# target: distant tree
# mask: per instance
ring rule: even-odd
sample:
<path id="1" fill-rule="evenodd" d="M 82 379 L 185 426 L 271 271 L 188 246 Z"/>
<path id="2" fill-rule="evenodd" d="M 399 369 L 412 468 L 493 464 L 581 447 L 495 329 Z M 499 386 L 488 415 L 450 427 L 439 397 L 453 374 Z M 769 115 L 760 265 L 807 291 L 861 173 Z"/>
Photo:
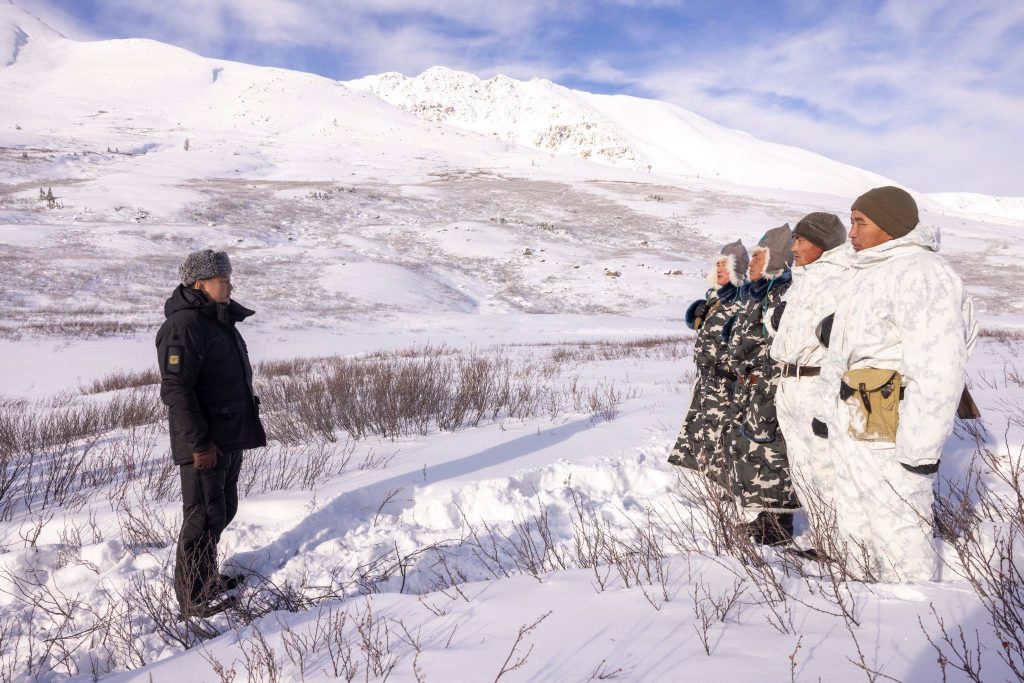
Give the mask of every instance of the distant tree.
<path id="1" fill-rule="evenodd" d="M 183 146 L 184 151 L 190 151 L 191 147 L 191 145 L 190 138 L 186 137 Z"/>
<path id="2" fill-rule="evenodd" d="M 46 201 L 47 208 L 52 209 L 59 208 L 63 208 L 63 204 L 59 202 L 53 193 L 51 188 L 47 188 L 45 194 L 42 188 L 39 189 L 39 201 Z"/>

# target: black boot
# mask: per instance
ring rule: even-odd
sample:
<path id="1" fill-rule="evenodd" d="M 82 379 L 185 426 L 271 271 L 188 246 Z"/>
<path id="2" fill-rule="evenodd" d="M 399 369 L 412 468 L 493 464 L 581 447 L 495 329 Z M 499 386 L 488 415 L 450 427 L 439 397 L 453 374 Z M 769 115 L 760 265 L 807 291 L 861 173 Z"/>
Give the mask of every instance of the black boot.
<path id="1" fill-rule="evenodd" d="M 242 574 L 229 575 L 225 574 L 219 574 L 218 578 L 212 584 L 209 591 L 212 596 L 220 596 L 245 584 L 246 580 L 246 576 Z"/>
<path id="2" fill-rule="evenodd" d="M 792 542 L 793 536 L 794 515 L 790 513 L 774 513 L 761 511 L 754 520 L 746 525 L 748 533 L 755 544 L 774 546 L 782 545 Z"/>
<path id="3" fill-rule="evenodd" d="M 179 616 L 181 620 L 192 618 L 208 618 L 214 616 L 234 607 L 238 604 L 238 599 L 233 596 L 224 596 L 222 597 L 213 597 L 208 600 L 202 600 L 194 602 L 181 606 Z"/>

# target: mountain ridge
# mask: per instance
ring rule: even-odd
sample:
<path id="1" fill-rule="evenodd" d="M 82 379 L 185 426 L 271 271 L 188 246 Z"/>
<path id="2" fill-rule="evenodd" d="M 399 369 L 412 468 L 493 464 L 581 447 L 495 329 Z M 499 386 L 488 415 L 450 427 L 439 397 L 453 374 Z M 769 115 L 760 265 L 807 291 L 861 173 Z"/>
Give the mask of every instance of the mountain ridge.
<path id="1" fill-rule="evenodd" d="M 733 185 L 852 197 L 870 187 L 898 182 L 800 148 L 760 140 L 749 133 L 722 126 L 674 104 L 626 95 L 603 95 L 574 90 L 539 77 L 524 82 L 500 74 L 489 79 L 443 67 L 433 67 L 412 78 L 393 71 L 344 82 L 305 72 L 205 57 L 176 46 L 143 38 L 81 42 L 69 39 L 10 0 L 0 0 L 0 79 L 8 93 L 15 93 L 5 111 L 12 123 L 42 117 L 65 130 L 83 117 L 111 109 L 136 110 L 122 122 L 139 121 L 139 113 L 155 114 L 148 127 L 167 125 L 263 129 L 314 137 L 354 135 L 353 131 L 379 130 L 382 107 L 390 109 L 389 124 L 418 137 L 425 130 L 455 129 L 511 145 L 664 177 L 718 181 Z M 925 202 L 947 211 L 962 213 L 984 206 L 986 214 L 1001 220 L 1024 221 L 1018 198 L 950 199 L 956 193 L 918 194 Z M 17 99 L 52 102 L 44 112 Z"/>
<path id="2" fill-rule="evenodd" d="M 555 153 L 575 156 L 629 169 L 721 180 L 743 185 L 834 194 L 858 193 L 874 185 L 899 183 L 872 172 L 837 162 L 807 150 L 764 141 L 742 131 L 727 128 L 668 102 L 623 95 L 601 95 L 571 89 L 544 79 L 516 80 L 503 75 L 484 80 L 472 74 L 434 66 L 414 78 L 391 72 L 344 82 L 348 86 L 371 93 L 427 121 L 451 125 L 509 142 Z"/>

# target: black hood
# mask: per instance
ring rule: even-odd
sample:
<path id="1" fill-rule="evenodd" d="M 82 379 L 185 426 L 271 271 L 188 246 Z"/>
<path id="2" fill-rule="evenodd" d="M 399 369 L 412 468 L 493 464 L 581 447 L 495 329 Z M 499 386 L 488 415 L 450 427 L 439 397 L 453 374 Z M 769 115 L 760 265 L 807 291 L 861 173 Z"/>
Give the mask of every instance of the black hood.
<path id="1" fill-rule="evenodd" d="M 181 285 L 179 285 L 165 302 L 165 317 L 169 318 L 173 314 L 183 310 L 194 309 L 210 317 L 225 323 L 232 323 L 239 322 L 254 314 L 254 311 L 245 307 L 233 300 L 225 304 L 219 304 L 210 300 L 204 292 Z"/>

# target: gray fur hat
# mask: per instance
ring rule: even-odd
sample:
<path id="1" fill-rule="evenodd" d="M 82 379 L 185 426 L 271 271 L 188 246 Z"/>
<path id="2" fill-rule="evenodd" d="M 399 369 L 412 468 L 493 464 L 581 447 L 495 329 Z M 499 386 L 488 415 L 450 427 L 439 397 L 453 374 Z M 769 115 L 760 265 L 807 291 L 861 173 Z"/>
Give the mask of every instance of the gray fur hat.
<path id="1" fill-rule="evenodd" d="M 231 274 L 232 270 L 230 261 L 226 252 L 215 252 L 209 249 L 192 252 L 186 258 L 178 267 L 178 271 L 181 283 L 187 286 L 192 286 L 197 280 L 204 280 Z"/>
<path id="2" fill-rule="evenodd" d="M 723 246 L 718 257 L 714 260 L 716 264 L 723 259 L 727 261 L 730 274 L 730 282 L 737 286 L 741 285 L 745 279 L 749 263 L 749 256 L 747 251 L 741 240 L 736 241 Z M 713 269 L 708 275 L 708 282 L 713 286 L 717 286 L 717 276 Z"/>
<path id="3" fill-rule="evenodd" d="M 820 212 L 813 212 L 801 219 L 793 230 L 793 236 L 799 236 L 807 240 L 824 251 L 828 251 L 842 245 L 846 240 L 846 229 L 839 217 L 832 213 Z"/>
<path id="4" fill-rule="evenodd" d="M 770 229 L 762 236 L 754 250 L 754 254 L 762 251 L 766 251 L 766 260 L 763 272 L 765 277 L 772 278 L 782 274 L 784 270 L 792 265 L 793 257 L 791 250 L 792 244 L 792 232 L 788 223 L 781 226 Z"/>

